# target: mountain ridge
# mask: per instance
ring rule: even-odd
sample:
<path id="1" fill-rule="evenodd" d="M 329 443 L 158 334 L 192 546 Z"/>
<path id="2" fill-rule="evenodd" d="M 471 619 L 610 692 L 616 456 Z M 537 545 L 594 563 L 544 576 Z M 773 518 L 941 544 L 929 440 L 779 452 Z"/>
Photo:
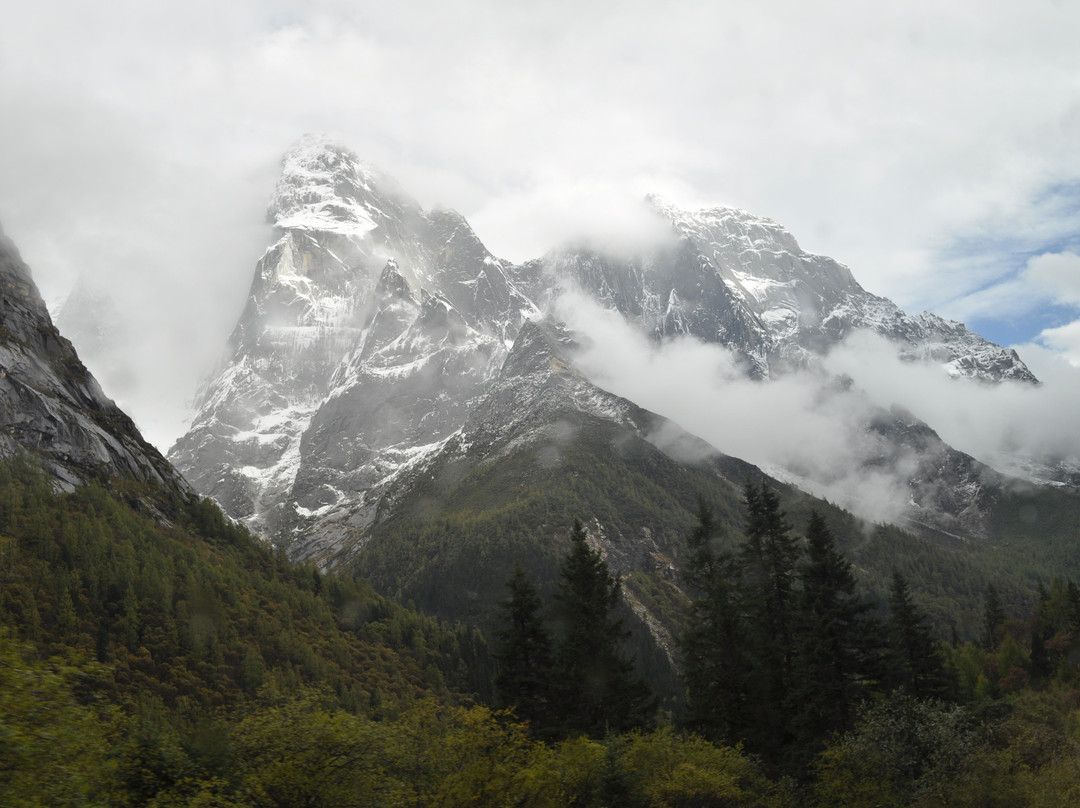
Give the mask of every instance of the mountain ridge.
<path id="1" fill-rule="evenodd" d="M 672 238 L 629 259 L 586 248 L 560 248 L 540 259 L 516 265 L 494 257 L 461 215 L 450 210 L 423 211 L 397 184 L 344 147 L 326 138 L 305 135 L 285 156 L 268 213 L 280 236 L 259 261 L 246 308 L 234 332 L 223 368 L 210 384 L 189 432 L 176 442 L 169 455 L 197 489 L 218 499 L 231 514 L 299 553 L 305 541 L 327 542 L 308 534 L 333 511 L 371 513 L 378 493 L 456 434 L 514 356 L 515 343 L 526 323 L 552 317 L 551 302 L 568 289 L 582 291 L 659 341 L 686 335 L 733 350 L 752 377 L 764 379 L 810 367 L 820 372 L 820 356 L 856 328 L 870 328 L 893 342 L 902 358 L 941 365 L 948 374 L 998 382 L 1004 379 L 1038 382 L 1017 355 L 934 315 L 907 316 L 889 301 L 866 293 L 843 264 L 803 252 L 789 231 L 773 221 L 727 207 L 685 212 L 653 195 L 646 203 L 671 223 Z M 864 426 L 880 436 L 912 434 L 880 413 Z M 939 509 L 951 529 L 963 508 Z M 933 512 L 934 500 L 916 493 L 913 500 Z M 933 462 L 945 466 L 945 448 L 936 445 Z M 892 447 L 882 457 L 911 450 Z M 954 458 L 952 466 L 975 468 Z M 573 368 L 574 357 L 559 359 Z"/>

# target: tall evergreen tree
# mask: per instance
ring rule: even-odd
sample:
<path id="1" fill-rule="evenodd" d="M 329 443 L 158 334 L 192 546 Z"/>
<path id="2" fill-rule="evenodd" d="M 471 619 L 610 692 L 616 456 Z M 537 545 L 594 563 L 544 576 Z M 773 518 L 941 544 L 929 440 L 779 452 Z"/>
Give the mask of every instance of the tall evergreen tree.
<path id="1" fill-rule="evenodd" d="M 744 491 L 748 515 L 741 561 L 749 593 L 757 599 L 762 633 L 776 639 L 771 650 L 779 658 L 787 656 L 791 641 L 794 593 L 796 582 L 796 567 L 800 554 L 798 542 L 791 534 L 791 527 L 779 505 L 778 495 L 764 482 L 758 488 L 749 483 Z"/>
<path id="2" fill-rule="evenodd" d="M 634 664 L 621 650 L 629 635 L 622 618 L 614 616 L 620 601 L 620 586 L 599 553 L 589 548 L 582 524 L 575 519 L 570 537 L 572 548 L 561 564 L 556 613 L 562 631 L 556 650 L 554 700 L 557 714 L 562 716 L 565 734 L 600 738 L 611 732 L 620 732 L 646 724 L 652 709 L 652 697 L 647 684 L 634 674 Z"/>
<path id="3" fill-rule="evenodd" d="M 939 646 L 929 630 L 925 617 L 913 602 L 907 581 L 900 572 L 894 570 L 890 587 L 888 631 L 890 642 L 887 675 L 887 681 L 892 689 L 904 689 L 916 698 L 946 698 L 952 695 L 955 686 L 945 666 Z"/>
<path id="4" fill-rule="evenodd" d="M 750 671 L 746 658 L 745 624 L 741 613 L 738 566 L 732 552 L 717 550 L 714 545 L 722 532 L 712 512 L 704 502 L 699 502 L 698 521 L 688 540 L 689 554 L 684 576 L 692 598 L 690 624 L 679 640 L 687 699 L 685 722 L 689 728 L 707 738 L 737 743 L 743 738 L 749 723 L 746 694 Z"/>
<path id="5" fill-rule="evenodd" d="M 856 581 L 850 564 L 838 550 L 834 538 L 820 514 L 813 511 L 806 530 L 807 558 L 798 571 L 801 585 L 796 613 L 793 669 L 788 711 L 792 725 L 793 740 L 790 761 L 795 771 L 805 771 L 831 735 L 851 729 L 858 704 L 880 676 L 883 647 L 880 626 L 870 613 L 871 604 L 856 593 Z"/>
<path id="6" fill-rule="evenodd" d="M 1047 644 L 1057 632 L 1067 632 L 1070 627 L 1070 609 L 1068 591 L 1058 580 L 1054 580 L 1051 585 L 1059 602 L 1059 608 L 1053 608 L 1053 599 L 1040 580 L 1039 585 L 1039 598 L 1029 624 L 1030 634 L 1029 671 L 1033 682 L 1041 685 L 1049 678 L 1057 662 L 1056 658 L 1052 659 Z"/>
<path id="7" fill-rule="evenodd" d="M 543 604 L 538 592 L 521 565 L 517 562 L 512 576 L 507 583 L 510 594 L 508 599 L 500 603 L 503 624 L 496 636 L 498 646 L 494 655 L 499 666 L 494 681 L 496 699 L 499 706 L 514 708 L 518 717 L 528 722 L 535 735 L 542 737 L 547 735 L 551 722 L 550 685 L 553 661 L 552 641 L 541 616 Z"/>
<path id="8" fill-rule="evenodd" d="M 995 586 L 992 582 L 987 586 L 984 596 L 984 619 L 983 646 L 990 652 L 996 651 L 1000 643 L 999 629 L 1006 620 L 1006 616 L 999 596 Z"/>
<path id="9" fill-rule="evenodd" d="M 1074 581 L 1069 580 L 1067 584 L 1067 594 L 1069 605 L 1068 613 L 1069 617 L 1069 626 L 1072 631 L 1080 631 L 1080 589 Z"/>
<path id="10" fill-rule="evenodd" d="M 753 674 L 748 677 L 747 704 L 749 711 L 746 736 L 747 747 L 775 765 L 779 761 L 783 747 L 790 742 L 786 710 L 791 680 L 796 569 L 800 548 L 779 505 L 779 497 L 766 483 L 756 486 L 748 484 L 744 492 L 747 510 L 746 539 L 739 557 L 742 576 L 742 604 L 747 623 L 746 662 Z"/>
<path id="11" fill-rule="evenodd" d="M 1053 671 L 1053 667 L 1050 654 L 1046 644 L 1051 637 L 1044 623 L 1036 617 L 1031 631 L 1029 656 L 1030 662 L 1030 671 L 1033 682 L 1040 685 L 1046 682 L 1049 678 Z"/>

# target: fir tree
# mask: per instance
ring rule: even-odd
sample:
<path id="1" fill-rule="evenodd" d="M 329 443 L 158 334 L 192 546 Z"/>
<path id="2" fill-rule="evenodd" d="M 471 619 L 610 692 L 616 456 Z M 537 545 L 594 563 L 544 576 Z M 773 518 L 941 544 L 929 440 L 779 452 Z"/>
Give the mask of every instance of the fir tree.
<path id="1" fill-rule="evenodd" d="M 859 703 L 879 676 L 882 649 L 880 626 L 870 613 L 871 605 L 856 593 L 856 581 L 850 564 L 838 550 L 824 519 L 815 510 L 811 514 L 806 534 L 807 558 L 798 571 L 801 587 L 796 614 L 794 656 L 789 708 L 792 723 L 793 745 L 790 756 L 796 771 L 805 771 L 831 735 L 851 729 Z"/>
<path id="2" fill-rule="evenodd" d="M 698 522 L 688 539 L 689 557 L 684 574 L 692 599 L 690 624 L 679 640 L 687 698 L 685 722 L 690 729 L 712 740 L 724 740 L 734 743 L 742 739 L 748 726 L 749 719 L 745 697 L 750 673 L 745 655 L 746 647 L 745 626 L 740 609 L 739 572 L 733 553 L 715 550 L 714 545 L 721 532 L 712 512 L 704 502 L 699 502 Z"/>
<path id="3" fill-rule="evenodd" d="M 629 635 L 621 617 L 613 616 L 620 602 L 620 584 L 611 574 L 599 553 L 589 548 L 583 526 L 576 519 L 571 532 L 571 550 L 561 565 L 556 611 L 562 630 L 556 653 L 554 699 L 556 713 L 561 716 L 565 735 L 586 735 L 597 738 L 645 725 L 652 707 L 651 693 L 646 683 L 634 675 L 634 663 L 623 654 L 621 647 Z"/>
<path id="4" fill-rule="evenodd" d="M 999 629 L 1006 620 L 1004 609 L 995 586 L 991 583 L 987 586 L 984 597 L 984 622 L 983 645 L 989 652 L 995 652 L 1000 643 Z"/>
<path id="5" fill-rule="evenodd" d="M 748 484 L 744 493 L 748 516 L 745 530 L 746 540 L 741 552 L 741 563 L 747 594 L 753 601 L 758 632 L 765 643 L 763 650 L 772 669 L 778 672 L 786 670 L 790 655 L 796 570 L 800 549 L 780 508 L 778 496 L 763 482 L 759 488 Z"/>
<path id="6" fill-rule="evenodd" d="M 800 549 L 780 508 L 777 494 L 763 482 L 758 488 L 749 483 L 744 491 L 747 509 L 746 540 L 739 556 L 742 584 L 742 601 L 747 620 L 747 645 L 748 685 L 746 693 L 748 712 L 745 735 L 748 748 L 774 764 L 778 762 L 782 749 L 790 740 L 787 730 L 787 694 L 790 688 L 793 647 L 793 629 L 796 570 Z"/>
<path id="7" fill-rule="evenodd" d="M 511 596 L 500 604 L 503 626 L 497 634 L 498 646 L 494 656 L 498 664 L 498 670 L 494 679 L 495 692 L 498 705 L 502 707 L 513 707 L 518 717 L 528 722 L 536 735 L 544 736 L 551 721 L 550 686 L 553 658 L 551 638 L 544 625 L 541 613 L 543 604 L 538 592 L 521 565 L 517 562 L 512 576 L 507 584 Z"/>
<path id="8" fill-rule="evenodd" d="M 1069 580 L 1067 584 L 1067 594 L 1069 605 L 1069 626 L 1072 631 L 1080 631 L 1080 589 L 1074 581 Z"/>
<path id="9" fill-rule="evenodd" d="M 1035 624 L 1032 628 L 1030 652 L 1029 656 L 1032 681 L 1038 684 L 1043 684 L 1049 679 L 1053 669 L 1049 652 L 1047 648 L 1048 632 L 1041 620 L 1036 619 Z"/>
<path id="10" fill-rule="evenodd" d="M 916 698 L 944 698 L 952 695 L 953 684 L 944 664 L 938 643 L 933 638 L 927 625 L 925 616 L 918 610 L 912 599 L 907 581 L 900 572 L 894 570 L 890 587 L 888 632 L 890 641 L 887 677 L 891 689 L 904 689 Z"/>
<path id="11" fill-rule="evenodd" d="M 1038 590 L 1040 595 L 1030 622 L 1030 634 L 1029 667 L 1032 680 L 1038 684 L 1043 684 L 1050 676 L 1055 666 L 1046 643 L 1054 637 L 1056 631 L 1069 631 L 1069 622 L 1068 589 L 1063 590 L 1064 614 L 1059 614 L 1059 619 L 1055 621 L 1051 604 L 1052 600 L 1040 580 Z M 1062 591 L 1058 581 L 1054 581 L 1051 586 L 1058 592 Z"/>

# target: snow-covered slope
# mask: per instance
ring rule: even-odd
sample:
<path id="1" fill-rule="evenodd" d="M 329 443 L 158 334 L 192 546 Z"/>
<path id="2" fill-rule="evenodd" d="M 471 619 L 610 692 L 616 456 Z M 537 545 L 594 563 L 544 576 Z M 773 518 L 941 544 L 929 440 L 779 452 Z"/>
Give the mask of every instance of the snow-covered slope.
<path id="1" fill-rule="evenodd" d="M 671 240 L 634 259 L 569 247 L 520 266 L 493 257 L 462 216 L 452 211 L 424 211 L 389 179 L 347 149 L 326 139 L 306 137 L 286 154 L 268 213 L 279 234 L 256 268 L 249 298 L 222 365 L 203 393 L 191 430 L 174 445 L 170 457 L 198 490 L 214 497 L 232 514 L 302 557 L 339 558 L 434 460 L 451 452 L 482 453 L 501 443 L 495 435 L 553 429 L 555 391 L 595 417 L 617 422 L 626 416 L 615 401 L 582 377 L 567 353 L 552 354 L 536 368 L 537 344 L 555 344 L 558 323 L 538 324 L 560 290 L 575 289 L 616 310 L 658 340 L 683 333 L 726 346 L 745 359 L 748 373 L 762 379 L 811 364 L 853 330 L 866 327 L 894 342 L 903 357 L 940 364 L 949 373 L 985 379 L 1035 381 L 1018 356 L 934 315 L 907 316 L 891 302 L 863 291 L 846 266 L 803 252 L 790 234 L 774 222 L 724 207 L 687 213 L 654 197 L 648 201 L 656 215 L 671 223 Z M 963 486 L 978 485 L 980 470 L 911 419 L 883 411 L 864 427 L 883 443 L 882 457 L 919 455 L 912 476 L 912 501 L 924 513 L 939 510 L 951 521 L 964 520 Z M 938 468 L 961 468 L 954 486 L 918 480 Z"/>

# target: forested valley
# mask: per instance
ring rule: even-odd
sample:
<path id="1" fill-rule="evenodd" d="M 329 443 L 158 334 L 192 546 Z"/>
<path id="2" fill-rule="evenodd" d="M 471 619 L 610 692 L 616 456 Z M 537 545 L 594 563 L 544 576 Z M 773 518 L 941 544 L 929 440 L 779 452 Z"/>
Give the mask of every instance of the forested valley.
<path id="1" fill-rule="evenodd" d="M 545 597 L 521 565 L 508 578 L 494 630 L 447 624 L 379 594 L 363 582 L 292 565 L 204 500 L 196 502 L 119 480 L 56 495 L 48 478 L 28 459 L 0 463 L 0 806 L 933 806 L 1071 806 L 1080 802 L 1080 588 L 1066 578 L 1048 578 L 1024 610 L 992 583 L 982 593 L 983 617 L 978 636 L 947 636 L 921 605 L 903 559 L 877 598 L 835 540 L 829 512 L 788 515 L 766 483 L 746 486 L 738 536 L 702 501 L 677 574 L 683 612 L 677 646 L 680 698 L 662 699 L 634 662 L 619 581 L 576 520 L 564 526 L 566 545 L 553 593 Z"/>

